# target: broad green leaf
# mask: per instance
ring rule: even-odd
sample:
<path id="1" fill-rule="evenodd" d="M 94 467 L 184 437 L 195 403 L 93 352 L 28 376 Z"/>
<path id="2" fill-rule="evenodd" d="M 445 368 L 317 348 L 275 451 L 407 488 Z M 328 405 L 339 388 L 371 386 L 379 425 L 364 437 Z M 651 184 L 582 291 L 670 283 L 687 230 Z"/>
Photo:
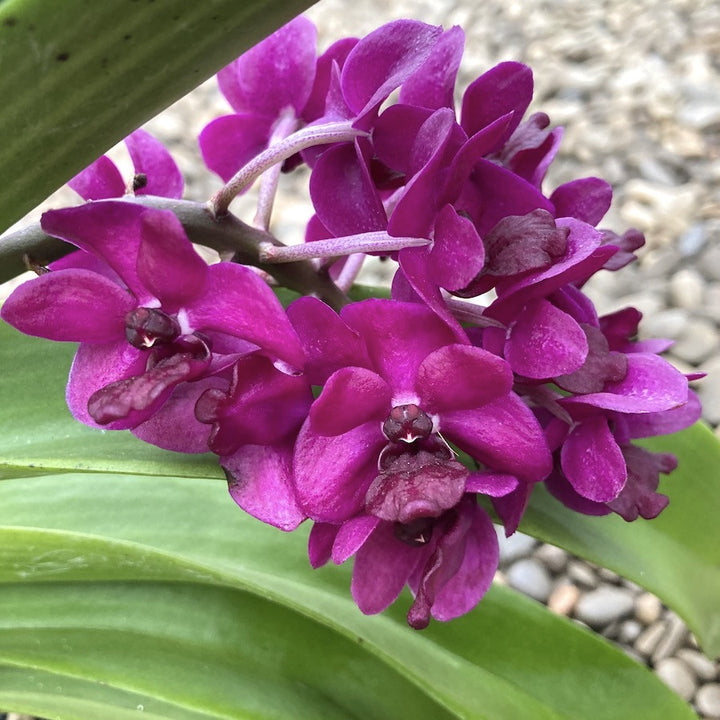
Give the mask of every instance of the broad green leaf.
<path id="1" fill-rule="evenodd" d="M 138 705 L 162 718 L 304 717 L 395 717 L 595 720 L 645 717 L 692 718 L 692 712 L 648 671 L 599 638 L 506 589 L 494 588 L 473 613 L 449 624 L 434 623 L 426 632 L 416 632 L 405 626 L 406 595 L 384 615 L 365 618 L 354 605 L 349 594 L 349 567 L 310 570 L 305 555 L 306 533 L 283 534 L 249 518 L 236 508 L 220 485 L 200 479 L 69 473 L 63 475 L 5 480 L 0 486 L 3 525 L 0 537 L 0 704 L 62 718 L 126 717 L 82 704 L 108 702 L 129 710 Z"/>
<path id="2" fill-rule="evenodd" d="M 5 0 L 0 3 L 0 127 L 0 173 L 5 180 L 0 200 L 0 232 L 118 141 L 312 3 L 308 0 L 173 0 L 106 0 L 89 3 L 85 0 Z"/>
<path id="3" fill-rule="evenodd" d="M 679 468 L 661 481 L 660 490 L 670 497 L 670 504 L 657 519 L 627 523 L 618 516 L 588 517 L 568 510 L 540 487 L 535 490 L 520 529 L 543 540 L 559 545 L 580 556 L 617 572 L 656 594 L 683 618 L 695 634 L 706 653 L 712 656 L 720 656 L 720 491 L 720 442 L 707 427 L 699 423 L 683 432 L 642 442 L 649 450 L 675 453 L 679 459 Z"/>
<path id="4" fill-rule="evenodd" d="M 41 474 L 66 470 L 109 471 L 218 478 L 224 477 L 213 455 L 185 455 L 164 451 L 139 441 L 127 431 L 101 431 L 90 428 L 74 420 L 65 406 L 64 389 L 76 346 L 68 343 L 53 343 L 46 340 L 24 336 L 0 320 L 0 448 L 0 478 L 26 474 Z"/>

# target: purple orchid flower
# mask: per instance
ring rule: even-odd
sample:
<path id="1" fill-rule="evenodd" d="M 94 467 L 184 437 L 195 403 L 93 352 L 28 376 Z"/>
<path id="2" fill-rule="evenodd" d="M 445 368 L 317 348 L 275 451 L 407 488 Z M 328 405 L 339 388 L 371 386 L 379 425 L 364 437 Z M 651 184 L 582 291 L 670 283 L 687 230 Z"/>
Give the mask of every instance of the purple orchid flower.
<path id="1" fill-rule="evenodd" d="M 505 361 L 467 342 L 458 343 L 455 333 L 429 309 L 419 304 L 373 299 L 346 306 L 339 316 L 316 300 L 305 298 L 292 303 L 287 312 L 306 349 L 308 377 L 312 383 L 324 385 L 300 431 L 295 447 L 294 480 L 298 503 L 305 513 L 319 524 L 316 532 L 337 533 L 336 544 L 349 534 L 354 544 L 336 550 L 335 559 L 341 562 L 358 550 L 353 592 L 363 612 L 378 612 L 393 601 L 406 581 L 418 592 L 410 624 L 424 627 L 431 614 L 443 620 L 469 610 L 485 592 L 497 562 L 497 545 L 489 518 L 476 505 L 472 494 L 505 495 L 520 483 L 541 481 L 551 469 L 549 453 L 536 418 L 512 391 L 512 372 Z M 456 460 L 450 442 L 475 459 L 479 470 L 472 472 Z"/>
<path id="2" fill-rule="evenodd" d="M 18 287 L 2 307 L 2 318 L 25 333 L 55 340 L 80 342 L 69 377 L 66 400 L 75 418 L 89 425 L 118 429 L 132 428 L 142 439 L 168 449 L 196 452 L 207 450 L 208 427 L 194 420 L 192 408 L 199 394 L 209 388 L 228 385 L 221 375 L 241 356 L 256 350 L 289 367 L 301 367 L 303 359 L 300 344 L 272 290 L 249 269 L 228 262 L 210 266 L 195 252 L 177 218 L 169 211 L 152 210 L 121 201 L 106 201 L 45 213 L 41 224 L 46 233 L 70 242 L 94 258 L 91 270 L 76 264 L 44 274 Z M 177 424 L 184 426 L 185 433 L 177 433 Z"/>
<path id="3" fill-rule="evenodd" d="M 69 181 L 68 185 L 86 200 L 97 200 L 121 197 L 128 192 L 137 195 L 153 195 L 178 199 L 182 197 L 184 184 L 180 171 L 172 157 L 165 147 L 147 131 L 138 128 L 124 140 L 132 161 L 135 173 L 131 184 L 128 188 L 118 168 L 107 156 L 103 155 Z"/>

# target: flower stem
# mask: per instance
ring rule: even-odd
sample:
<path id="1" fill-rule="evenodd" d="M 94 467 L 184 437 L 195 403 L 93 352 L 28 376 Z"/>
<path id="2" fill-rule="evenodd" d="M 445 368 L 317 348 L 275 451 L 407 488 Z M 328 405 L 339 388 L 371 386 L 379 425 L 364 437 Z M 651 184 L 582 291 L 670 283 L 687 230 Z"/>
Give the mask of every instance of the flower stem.
<path id="1" fill-rule="evenodd" d="M 408 247 L 427 246 L 431 241 L 425 238 L 409 237 L 393 237 L 383 231 L 379 231 L 315 241 L 291 246 L 279 246 L 275 244 L 263 244 L 260 248 L 260 257 L 263 262 L 270 264 L 293 262 L 297 260 L 309 258 L 339 257 L 358 253 L 381 252 L 392 252 Z"/>
<path id="2" fill-rule="evenodd" d="M 234 198 L 266 171 L 304 149 L 318 145 L 352 141 L 359 136 L 367 136 L 367 132 L 353 128 L 350 121 L 343 121 L 314 126 L 307 126 L 293 133 L 280 142 L 267 148 L 244 166 L 210 200 L 210 207 L 215 217 L 220 217 L 228 212 L 229 206 Z"/>

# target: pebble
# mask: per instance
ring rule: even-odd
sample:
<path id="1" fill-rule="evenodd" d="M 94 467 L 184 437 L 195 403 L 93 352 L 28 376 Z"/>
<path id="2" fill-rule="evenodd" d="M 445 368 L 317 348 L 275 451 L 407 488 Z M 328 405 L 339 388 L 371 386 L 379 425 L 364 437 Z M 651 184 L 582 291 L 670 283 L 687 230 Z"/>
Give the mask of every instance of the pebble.
<path id="1" fill-rule="evenodd" d="M 662 611 L 662 605 L 659 599 L 655 596 L 649 593 L 643 593 L 635 599 L 635 616 L 642 624 L 647 626 L 651 625 L 659 619 Z"/>
<path id="2" fill-rule="evenodd" d="M 695 701 L 698 711 L 702 713 L 709 718 L 720 718 L 720 684 L 715 683 L 705 685 L 698 690 L 695 699 Z"/>
<path id="3" fill-rule="evenodd" d="M 669 285 L 670 301 L 679 308 L 696 311 L 702 307 L 704 299 L 705 287 L 705 281 L 699 271 L 691 267 L 679 269 L 671 278 Z"/>
<path id="4" fill-rule="evenodd" d="M 604 586 L 588 593 L 579 600 L 575 610 L 576 617 L 585 622 L 593 628 L 599 628 L 625 617 L 632 612 L 634 603 L 632 593 L 621 587 Z"/>
<path id="5" fill-rule="evenodd" d="M 707 682 L 715 679 L 718 675 L 718 669 L 713 661 L 698 651 L 688 648 L 681 648 L 677 653 L 677 657 L 683 660 L 692 670 L 699 679 Z"/>
<path id="6" fill-rule="evenodd" d="M 639 328 L 639 334 L 642 339 L 649 338 L 661 338 L 676 339 L 682 334 L 686 327 L 689 317 L 687 311 L 680 308 L 669 308 L 643 318 Z"/>
<path id="7" fill-rule="evenodd" d="M 500 548 L 500 564 L 508 564 L 530 555 L 537 544 L 537 540 L 521 532 L 516 532 L 509 537 L 505 537 L 504 530 L 501 526 L 497 525 L 495 527 L 499 542 Z"/>
<path id="8" fill-rule="evenodd" d="M 557 614 L 565 616 L 570 616 L 573 612 L 581 594 L 580 590 L 575 585 L 565 582 L 556 585 L 548 599 L 548 608 Z"/>
<path id="9" fill-rule="evenodd" d="M 682 698 L 686 701 L 690 701 L 695 693 L 697 686 L 697 682 L 690 668 L 681 660 L 677 658 L 665 658 L 656 665 L 655 671 L 659 678 L 663 681 Z"/>
<path id="10" fill-rule="evenodd" d="M 567 573 L 571 580 L 586 588 L 594 588 L 598 585 L 598 580 L 594 571 L 585 563 L 575 559 L 568 562 Z"/>
<path id="11" fill-rule="evenodd" d="M 716 281 L 720 281 L 720 245 L 716 244 L 711 244 L 702 254 L 698 266 L 708 279 Z"/>
<path id="12" fill-rule="evenodd" d="M 506 574 L 508 585 L 541 602 L 547 601 L 552 589 L 552 582 L 549 573 L 543 564 L 534 558 L 526 558 L 513 563 Z"/>
<path id="13" fill-rule="evenodd" d="M 558 574 L 563 572 L 567 565 L 568 559 L 568 555 L 566 551 L 553 545 L 548 544 L 544 544 L 537 548 L 534 554 L 537 559 L 544 563 L 547 568 L 553 573 Z"/>
<path id="14" fill-rule="evenodd" d="M 699 364 L 709 358 L 718 348 L 720 342 L 715 324 L 707 319 L 697 317 L 689 320 L 683 332 L 678 338 L 673 348 L 673 354 L 682 360 L 695 364 Z"/>
<path id="15" fill-rule="evenodd" d="M 688 630 L 681 619 L 675 613 L 669 613 L 666 622 L 666 631 L 661 638 L 652 654 L 652 659 L 653 664 L 657 664 L 661 660 L 667 658 L 674 654 L 681 646 L 686 639 L 688 634 Z"/>
<path id="16" fill-rule="evenodd" d="M 643 656 L 650 657 L 657 646 L 665 632 L 665 623 L 660 620 L 647 628 L 640 634 L 634 644 L 634 649 Z"/>
<path id="17" fill-rule="evenodd" d="M 698 391 L 699 396 L 704 406 L 704 417 L 711 423 L 716 424 L 720 423 L 720 356 L 716 356 L 711 358 L 701 365 L 699 369 L 707 374 L 699 384 Z"/>
<path id="18" fill-rule="evenodd" d="M 632 645 L 639 636 L 643 629 L 642 624 L 636 620 L 631 619 L 625 621 L 621 624 L 617 639 L 621 643 Z"/>

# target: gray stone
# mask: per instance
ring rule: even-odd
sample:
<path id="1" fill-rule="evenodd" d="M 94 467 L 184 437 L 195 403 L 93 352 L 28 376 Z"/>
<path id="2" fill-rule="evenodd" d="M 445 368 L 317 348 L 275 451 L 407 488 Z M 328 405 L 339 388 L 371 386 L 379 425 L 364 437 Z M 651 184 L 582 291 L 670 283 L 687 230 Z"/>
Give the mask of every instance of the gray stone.
<path id="1" fill-rule="evenodd" d="M 715 356 L 701 365 L 699 369 L 707 374 L 698 385 L 697 391 L 703 404 L 703 417 L 709 422 L 713 424 L 720 424 L 720 356 Z"/>
<path id="2" fill-rule="evenodd" d="M 676 306 L 689 310 L 698 310 L 703 304 L 705 289 L 705 281 L 699 271 L 691 267 L 679 269 L 671 278 L 669 283 L 670 299 Z"/>
<path id="3" fill-rule="evenodd" d="M 686 663 L 700 680 L 706 682 L 714 680 L 718 674 L 718 669 L 715 663 L 699 651 L 688 648 L 680 648 L 676 655 Z"/>
<path id="4" fill-rule="evenodd" d="M 720 322 L 720 282 L 717 281 L 709 283 L 706 287 L 704 307 L 701 310 L 702 314 L 716 322 Z"/>
<path id="5" fill-rule="evenodd" d="M 657 676 L 682 698 L 686 701 L 690 701 L 695 693 L 697 686 L 697 682 L 690 668 L 681 660 L 677 658 L 665 658 L 656 665 L 655 670 Z"/>
<path id="6" fill-rule="evenodd" d="M 661 638 L 652 654 L 652 661 L 655 665 L 661 660 L 669 657 L 674 654 L 687 638 L 688 632 L 687 628 L 681 619 L 673 613 L 668 613 L 666 620 L 666 631 Z"/>
<path id="7" fill-rule="evenodd" d="M 631 645 L 636 641 L 643 629 L 642 624 L 636 620 L 631 619 L 622 622 L 618 635 L 618 641 L 625 644 Z"/>
<path id="8" fill-rule="evenodd" d="M 586 588 L 595 588 L 598 583 L 597 577 L 594 571 L 585 563 L 579 560 L 572 559 L 568 564 L 567 571 L 569 578 L 578 584 Z"/>
<path id="9" fill-rule="evenodd" d="M 552 591 L 547 603 L 549 609 L 559 615 L 570 616 L 574 609 L 581 594 L 580 590 L 573 584 L 566 582 L 560 582 Z"/>
<path id="10" fill-rule="evenodd" d="M 541 602 L 546 602 L 552 590 L 552 583 L 548 572 L 542 563 L 533 558 L 525 558 L 517 561 L 511 565 L 506 574 L 508 585 Z"/>
<path id="11" fill-rule="evenodd" d="M 712 244 L 702 253 L 698 268 L 711 280 L 720 281 L 720 245 L 716 244 Z"/>
<path id="12" fill-rule="evenodd" d="M 635 617 L 644 625 L 650 626 L 659 619 L 662 611 L 662 605 L 659 599 L 650 593 L 643 593 L 635 599 Z"/>
<path id="13" fill-rule="evenodd" d="M 585 622 L 591 627 L 600 628 L 625 617 L 631 613 L 633 608 L 633 598 L 632 593 L 623 588 L 610 586 L 608 587 L 601 587 L 587 594 L 580 599 L 575 610 L 576 617 Z"/>
<path id="14" fill-rule="evenodd" d="M 520 532 L 516 532 L 509 537 L 505 537 L 504 530 L 500 525 L 495 526 L 500 548 L 500 564 L 507 564 L 531 554 L 537 543 L 535 539 Z"/>
<path id="15" fill-rule="evenodd" d="M 709 718 L 720 718 L 720 684 L 715 683 L 705 685 L 698 690 L 695 699 L 695 701 L 698 711 L 702 713 Z"/>
<path id="16" fill-rule="evenodd" d="M 648 657 L 653 653 L 665 632 L 666 627 L 664 621 L 658 621 L 642 632 L 634 643 L 634 649 L 643 656 Z"/>
<path id="17" fill-rule="evenodd" d="M 568 555 L 566 551 L 561 548 L 548 544 L 544 544 L 537 548 L 534 554 L 536 558 L 542 562 L 552 573 L 559 574 L 564 570 L 568 561 Z"/>
<path id="18" fill-rule="evenodd" d="M 673 354 L 682 360 L 695 364 L 701 363 L 710 357 L 720 346 L 720 340 L 714 323 L 704 318 L 691 318 L 683 331 L 672 348 Z"/>

